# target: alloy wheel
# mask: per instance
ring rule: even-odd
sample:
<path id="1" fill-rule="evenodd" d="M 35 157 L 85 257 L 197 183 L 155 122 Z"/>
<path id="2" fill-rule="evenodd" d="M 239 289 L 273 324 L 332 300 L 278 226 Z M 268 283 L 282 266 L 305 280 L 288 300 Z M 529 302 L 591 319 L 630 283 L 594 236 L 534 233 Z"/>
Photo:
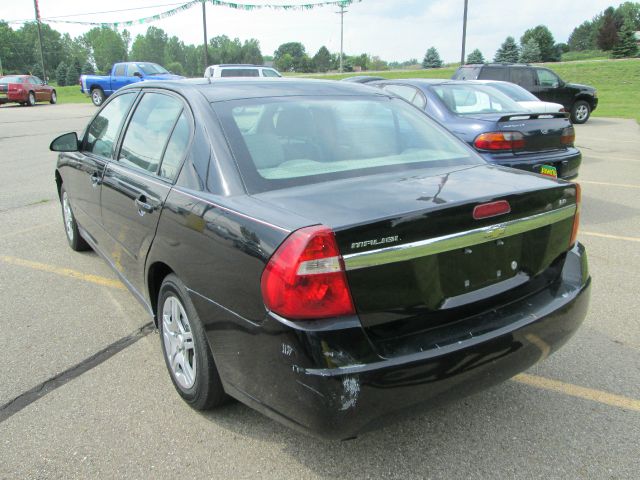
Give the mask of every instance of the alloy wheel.
<path id="1" fill-rule="evenodd" d="M 582 121 L 586 119 L 588 115 L 589 111 L 586 105 L 580 105 L 576 110 L 575 114 L 576 118 L 578 121 Z"/>

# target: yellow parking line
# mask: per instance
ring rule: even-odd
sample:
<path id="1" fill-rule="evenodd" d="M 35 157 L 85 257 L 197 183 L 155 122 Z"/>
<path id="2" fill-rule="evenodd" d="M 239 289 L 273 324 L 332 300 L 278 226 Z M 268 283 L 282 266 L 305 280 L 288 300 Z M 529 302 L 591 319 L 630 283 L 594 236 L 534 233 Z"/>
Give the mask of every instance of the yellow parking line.
<path id="1" fill-rule="evenodd" d="M 594 232 L 586 231 L 580 231 L 579 234 L 584 235 L 611 239 L 629 241 L 636 242 L 640 242 L 640 238 L 636 237 L 632 237 L 620 236 L 608 234 Z"/>
<path id="2" fill-rule="evenodd" d="M 73 269 L 58 267 L 52 265 L 36 262 L 15 257 L 0 255 L 0 261 L 8 264 L 15 265 L 68 277 L 73 278 L 103 286 L 118 289 L 125 289 L 125 286 L 120 281 L 96 275 L 88 274 Z"/>
<path id="3" fill-rule="evenodd" d="M 607 186 L 612 186 L 616 187 L 629 188 L 640 189 L 640 185 L 626 184 L 614 183 L 606 182 L 592 181 L 582 180 L 578 180 L 575 182 L 582 184 L 598 185 Z"/>
<path id="4" fill-rule="evenodd" d="M 514 381 L 534 387 L 567 395 L 619 408 L 640 412 L 640 400 L 635 399 L 598 390 L 584 387 L 530 374 L 522 373 L 513 377 Z"/>

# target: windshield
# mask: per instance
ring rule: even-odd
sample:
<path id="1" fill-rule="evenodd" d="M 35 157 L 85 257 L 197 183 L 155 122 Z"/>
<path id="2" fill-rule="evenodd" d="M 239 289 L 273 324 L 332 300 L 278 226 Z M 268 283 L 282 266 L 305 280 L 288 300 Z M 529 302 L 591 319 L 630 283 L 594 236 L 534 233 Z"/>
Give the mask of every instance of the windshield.
<path id="1" fill-rule="evenodd" d="M 154 63 L 137 63 L 136 66 L 146 75 L 150 75 L 167 74 L 169 73 L 166 69 L 159 65 Z"/>
<path id="2" fill-rule="evenodd" d="M 537 97 L 528 91 L 518 85 L 512 83 L 502 82 L 493 82 L 486 84 L 494 88 L 495 88 L 506 95 L 510 98 L 517 102 L 524 101 L 540 101 Z"/>
<path id="3" fill-rule="evenodd" d="M 514 113 L 524 111 L 523 107 L 502 93 L 490 87 L 478 85 L 464 84 L 443 84 L 433 86 L 432 88 L 448 109 L 457 114 L 463 115 L 493 113 Z"/>
<path id="4" fill-rule="evenodd" d="M 8 76 L 0 78 L 0 84 L 21 83 L 25 82 L 24 81 L 24 77 L 14 76 Z"/>
<path id="5" fill-rule="evenodd" d="M 434 166 L 456 166 L 483 163 L 466 145 L 418 110 L 402 100 L 383 97 L 359 97 L 312 97 L 264 98 L 214 103 L 214 108 L 219 116 L 248 190 L 253 193 L 291 186 L 315 183 L 323 181 Z"/>

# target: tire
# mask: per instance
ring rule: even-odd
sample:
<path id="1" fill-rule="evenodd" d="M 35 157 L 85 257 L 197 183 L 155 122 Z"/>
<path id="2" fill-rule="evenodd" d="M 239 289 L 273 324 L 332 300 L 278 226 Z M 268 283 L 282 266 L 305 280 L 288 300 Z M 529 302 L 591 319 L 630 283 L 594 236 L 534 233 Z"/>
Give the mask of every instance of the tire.
<path id="1" fill-rule="evenodd" d="M 76 220 L 70 205 L 69 198 L 63 184 L 60 191 L 60 197 L 63 219 L 63 224 L 65 228 L 65 231 L 68 242 L 72 250 L 77 251 L 85 251 L 90 249 L 89 245 L 80 234 Z"/>
<path id="2" fill-rule="evenodd" d="M 26 104 L 28 106 L 33 106 L 36 104 L 36 100 L 35 93 L 31 91 L 28 94 L 28 98 Z"/>
<path id="3" fill-rule="evenodd" d="M 170 274 L 162 281 L 157 304 L 159 336 L 166 365 L 175 388 L 184 401 L 197 410 L 208 410 L 224 404 L 228 399 L 224 391 L 202 324 L 182 282 L 176 275 Z"/>
<path id="4" fill-rule="evenodd" d="M 55 90 L 51 91 L 50 104 L 56 104 L 57 102 L 57 94 Z"/>
<path id="5" fill-rule="evenodd" d="M 106 98 L 104 93 L 102 89 L 100 88 L 93 88 L 91 91 L 91 98 L 94 105 L 98 107 L 101 106 L 105 99 Z"/>
<path id="6" fill-rule="evenodd" d="M 572 123 L 577 124 L 584 124 L 588 120 L 590 116 L 591 110 L 589 103 L 583 100 L 578 100 L 573 104 L 571 111 L 571 119 Z"/>

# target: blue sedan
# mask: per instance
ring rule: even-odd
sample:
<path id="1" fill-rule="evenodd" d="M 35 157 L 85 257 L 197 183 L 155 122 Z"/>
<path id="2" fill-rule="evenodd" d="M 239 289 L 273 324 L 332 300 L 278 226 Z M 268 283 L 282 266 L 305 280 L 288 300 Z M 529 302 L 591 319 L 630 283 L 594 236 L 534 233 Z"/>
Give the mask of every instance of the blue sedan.
<path id="1" fill-rule="evenodd" d="M 576 178 L 581 162 L 581 152 L 574 146 L 575 136 L 574 128 L 565 113 L 531 113 L 499 91 L 487 85 L 472 84 L 468 82 L 439 79 L 405 79 L 377 81 L 369 83 L 411 103 L 441 123 L 453 133 L 473 147 L 487 162 L 567 179 Z"/>

